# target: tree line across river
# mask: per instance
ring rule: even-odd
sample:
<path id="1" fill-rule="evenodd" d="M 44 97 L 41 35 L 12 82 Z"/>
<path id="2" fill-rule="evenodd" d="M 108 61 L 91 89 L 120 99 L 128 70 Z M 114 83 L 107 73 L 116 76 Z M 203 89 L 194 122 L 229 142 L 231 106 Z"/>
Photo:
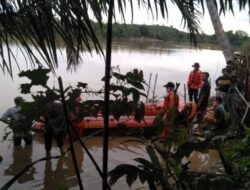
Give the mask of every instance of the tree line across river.
<path id="1" fill-rule="evenodd" d="M 152 25 L 122 24 L 117 23 L 113 25 L 113 38 L 116 39 L 146 38 L 151 39 L 159 40 L 177 44 L 186 43 L 190 43 L 190 34 L 176 29 L 171 26 L 169 28 L 168 26 Z M 249 35 L 245 31 L 239 30 L 234 32 L 231 30 L 226 32 L 228 38 L 232 46 L 236 49 L 240 48 L 250 41 Z M 198 37 L 198 42 L 202 44 L 208 44 L 217 45 L 218 43 L 215 35 L 208 35 L 202 32 Z M 101 39 L 106 39 L 106 29 L 107 25 L 105 23 L 101 29 L 98 24 L 93 22 L 93 27 L 97 35 Z"/>

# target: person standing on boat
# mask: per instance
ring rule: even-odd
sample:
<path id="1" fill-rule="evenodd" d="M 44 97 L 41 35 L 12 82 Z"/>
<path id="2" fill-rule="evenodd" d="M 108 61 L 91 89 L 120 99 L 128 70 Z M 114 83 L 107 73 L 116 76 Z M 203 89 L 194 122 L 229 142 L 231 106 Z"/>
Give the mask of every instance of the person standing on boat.
<path id="1" fill-rule="evenodd" d="M 202 118 L 205 114 L 208 106 L 208 102 L 209 100 L 211 87 L 209 81 L 208 82 L 209 77 L 209 73 L 208 72 L 204 72 L 202 73 L 202 77 L 203 83 L 199 94 L 199 98 L 197 106 L 197 120 L 201 120 Z"/>
<path id="2" fill-rule="evenodd" d="M 55 139 L 60 150 L 61 155 L 63 155 L 65 153 L 63 148 L 64 140 L 66 133 L 66 124 L 63 110 L 63 106 L 61 102 L 59 101 L 54 101 L 52 102 L 47 104 L 46 106 L 46 110 L 43 116 L 45 121 L 45 126 L 44 135 L 46 154 L 48 156 L 50 156 L 50 152 L 52 147 L 52 143 L 53 139 Z"/>
<path id="3" fill-rule="evenodd" d="M 167 96 L 165 98 L 164 103 L 164 107 L 168 107 L 167 106 L 169 107 L 178 109 L 179 102 L 179 98 L 178 93 L 177 95 L 174 89 L 175 89 L 175 86 L 173 82 L 169 82 L 163 86 L 166 88 Z"/>
<path id="4" fill-rule="evenodd" d="M 218 77 L 215 82 L 217 87 L 216 88 L 216 97 L 220 96 L 224 99 L 225 98 L 231 84 L 231 80 L 227 73 L 227 69 L 225 68 L 223 68 L 222 71 L 222 76 Z"/>
<path id="5" fill-rule="evenodd" d="M 168 82 L 164 87 L 166 88 L 167 96 L 165 97 L 164 104 L 164 108 L 163 113 L 164 111 L 163 121 L 163 125 L 165 126 L 163 130 L 160 135 L 159 134 L 160 139 L 164 139 L 168 132 L 168 128 L 174 121 L 170 120 L 176 117 L 172 117 L 173 115 L 177 115 L 178 113 L 179 98 L 178 94 L 176 94 L 175 90 L 175 86 L 173 82 Z"/>
<path id="6" fill-rule="evenodd" d="M 197 105 L 198 101 L 198 94 L 200 87 L 201 89 L 202 83 L 202 73 L 199 69 L 200 67 L 199 63 L 193 63 L 195 64 L 191 66 L 194 67 L 194 70 L 190 72 L 187 84 L 188 88 L 189 100 L 191 103 L 194 99 L 194 101 Z"/>
<path id="7" fill-rule="evenodd" d="M 0 120 L 5 123 L 9 125 L 9 126 L 12 130 L 13 134 L 13 139 L 15 147 L 16 146 L 20 146 L 21 144 L 22 139 L 24 140 L 26 145 L 28 145 L 32 144 L 32 137 L 31 130 L 31 126 L 27 126 L 24 121 L 25 117 L 20 113 L 22 104 L 23 104 L 24 100 L 21 96 L 17 96 L 19 97 L 14 98 L 15 107 L 10 108 L 1 116 Z"/>

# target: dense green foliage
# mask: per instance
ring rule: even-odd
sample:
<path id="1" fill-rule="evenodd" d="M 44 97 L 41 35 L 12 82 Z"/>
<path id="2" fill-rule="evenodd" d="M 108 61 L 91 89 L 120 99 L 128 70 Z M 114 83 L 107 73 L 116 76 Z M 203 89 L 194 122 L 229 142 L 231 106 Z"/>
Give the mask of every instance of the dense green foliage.
<path id="1" fill-rule="evenodd" d="M 190 43 L 190 34 L 179 30 L 175 28 L 166 26 L 154 25 L 146 25 L 128 24 L 126 25 L 117 23 L 113 25 L 113 38 L 116 39 L 125 39 L 123 38 L 130 39 L 141 38 L 158 40 L 165 41 L 169 43 L 181 44 L 182 43 Z M 237 48 L 244 44 L 249 38 L 247 33 L 240 30 L 234 31 L 236 32 L 230 31 L 226 32 L 230 42 L 233 47 Z M 210 44 L 217 45 L 218 43 L 215 35 L 208 35 L 203 33 L 198 36 L 199 43 Z M 102 30 L 97 23 L 93 23 L 94 29 L 98 37 L 102 39 L 106 37 L 106 25 L 103 25 Z"/>
<path id="2" fill-rule="evenodd" d="M 134 111 L 135 115 L 134 116 L 136 121 L 141 121 L 144 115 L 144 105 L 140 100 L 142 96 L 146 95 L 143 93 L 145 84 L 142 71 L 135 69 L 125 74 L 121 74 L 118 68 L 114 68 L 111 73 L 111 81 L 110 92 L 112 99 L 110 102 L 110 111 L 115 119 L 119 120 L 121 115 L 125 115 L 130 116 Z M 47 84 L 49 78 L 48 73 L 49 75 L 50 70 L 39 67 L 38 69 L 23 71 L 19 74 L 19 77 L 25 77 L 30 79 L 30 83 L 20 84 L 21 93 L 28 94 L 32 94 L 32 101 L 23 103 L 21 112 L 25 117 L 26 122 L 30 123 L 34 120 L 38 119 L 39 115 L 43 112 L 46 107 L 46 104 L 51 102 L 55 100 L 60 100 L 59 90 L 54 87 L 50 88 Z M 88 93 L 94 94 L 98 96 L 102 96 L 104 89 L 102 88 L 96 91 L 89 90 L 87 83 L 78 82 L 77 87 L 70 86 L 65 88 L 64 92 L 66 97 L 66 101 L 69 111 L 74 114 L 78 121 L 80 121 L 86 116 L 97 116 L 98 113 L 103 113 L 104 100 L 90 100 L 82 102 L 75 101 L 82 95 Z M 34 86 L 40 86 L 44 87 L 44 90 L 41 90 L 36 93 L 31 93 L 31 89 Z"/>

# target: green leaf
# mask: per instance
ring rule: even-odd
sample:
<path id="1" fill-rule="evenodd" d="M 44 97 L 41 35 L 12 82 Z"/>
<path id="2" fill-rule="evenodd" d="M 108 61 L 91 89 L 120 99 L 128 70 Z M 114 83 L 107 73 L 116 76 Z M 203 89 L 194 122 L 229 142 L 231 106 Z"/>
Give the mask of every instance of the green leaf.
<path id="1" fill-rule="evenodd" d="M 86 83 L 78 82 L 77 87 L 80 88 L 80 87 L 84 89 L 86 88 L 88 84 Z"/>
<path id="2" fill-rule="evenodd" d="M 144 184 L 147 179 L 147 174 L 144 172 L 143 171 L 139 171 L 139 178 L 142 184 Z"/>
<path id="3" fill-rule="evenodd" d="M 135 109 L 137 105 L 135 102 L 131 101 L 127 102 L 126 105 L 125 114 L 128 116 L 132 115 L 131 114 Z"/>
<path id="4" fill-rule="evenodd" d="M 159 116 L 156 116 L 153 122 L 153 126 L 152 127 L 157 134 L 158 134 L 162 131 L 164 127 L 162 119 L 162 116 L 158 115 Z"/>
<path id="5" fill-rule="evenodd" d="M 132 94 L 133 100 L 134 102 L 138 102 L 140 98 L 140 93 L 137 89 L 133 88 L 129 88 L 128 91 L 128 96 L 131 92 Z"/>
<path id="6" fill-rule="evenodd" d="M 143 85 L 143 84 L 140 83 L 140 82 L 129 79 L 127 79 L 127 82 L 136 88 L 143 90 L 145 89 Z"/>
<path id="7" fill-rule="evenodd" d="M 60 95 L 58 94 L 53 90 L 48 89 L 48 91 L 47 89 L 45 93 L 46 95 L 47 103 L 51 102 L 55 100 L 59 100 L 60 99 Z"/>
<path id="8" fill-rule="evenodd" d="M 120 116 L 123 114 L 123 110 L 124 111 L 120 100 L 115 100 L 117 101 L 111 101 L 110 104 L 110 110 L 116 120 L 119 120 Z"/>
<path id="9" fill-rule="evenodd" d="M 47 86 L 47 82 L 49 78 L 50 77 L 46 75 L 51 71 L 50 69 L 46 69 L 39 67 L 38 69 L 23 71 L 19 73 L 19 77 L 26 77 L 31 80 L 31 85 L 40 85 L 45 87 Z"/>
<path id="10" fill-rule="evenodd" d="M 69 91 L 72 87 L 70 86 L 64 89 L 64 94 Z M 59 93 L 61 92 L 59 91 L 58 91 Z"/>
<path id="11" fill-rule="evenodd" d="M 155 168 L 153 163 L 145 159 L 141 158 L 137 158 L 133 159 L 137 162 L 138 162 L 143 165 L 144 168 L 154 169 Z"/>
<path id="12" fill-rule="evenodd" d="M 134 117 L 137 122 L 139 122 L 143 119 L 145 110 L 145 105 L 142 103 L 140 103 L 136 108 Z"/>
<path id="13" fill-rule="evenodd" d="M 133 175 L 134 173 L 138 174 L 139 169 L 135 166 L 127 164 L 121 164 L 117 166 L 107 174 L 110 176 L 109 183 L 111 186 L 115 184 L 119 178 L 120 179 L 122 176 L 127 175 L 132 175 L 134 176 L 132 177 L 128 179 L 130 180 L 127 180 L 127 182 L 132 184 L 134 179 L 134 177 L 136 175 Z"/>
<path id="14" fill-rule="evenodd" d="M 80 97 L 80 96 L 82 92 L 82 90 L 80 89 L 73 89 L 69 92 L 67 93 L 69 94 L 67 94 L 71 100 L 75 101 L 76 99 L 76 98 Z"/>
<path id="15" fill-rule="evenodd" d="M 24 83 L 26 84 L 22 84 L 20 85 L 21 93 L 25 94 L 29 94 L 30 92 L 30 90 L 32 86 L 31 84 Z"/>
<path id="16" fill-rule="evenodd" d="M 131 186 L 132 185 L 134 181 L 136 181 L 138 175 L 138 171 L 134 172 L 132 172 L 128 175 L 126 177 L 127 184 L 128 184 L 130 188 Z"/>
<path id="17" fill-rule="evenodd" d="M 125 81 L 126 77 L 125 75 L 115 72 L 112 72 L 112 75 L 119 80 Z"/>

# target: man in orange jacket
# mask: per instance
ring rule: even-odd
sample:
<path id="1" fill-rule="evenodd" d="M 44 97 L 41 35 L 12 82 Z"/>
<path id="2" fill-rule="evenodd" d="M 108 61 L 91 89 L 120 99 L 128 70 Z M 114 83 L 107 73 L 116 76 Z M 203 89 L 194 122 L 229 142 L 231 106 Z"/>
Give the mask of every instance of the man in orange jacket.
<path id="1" fill-rule="evenodd" d="M 191 66 L 194 67 L 194 70 L 190 72 L 187 85 L 188 86 L 188 90 L 189 98 L 190 102 L 192 102 L 194 98 L 195 103 L 198 103 L 198 93 L 199 89 L 202 85 L 202 73 L 199 69 L 200 67 L 199 63 L 193 63 L 195 64 Z"/>
<path id="2" fill-rule="evenodd" d="M 178 110 L 179 98 L 178 93 L 177 95 L 174 91 L 175 86 L 173 82 L 169 82 L 165 85 L 163 86 L 166 88 L 167 96 L 165 98 L 164 103 L 164 107 L 168 107 L 166 106 L 173 108 L 177 108 Z"/>
<path id="3" fill-rule="evenodd" d="M 177 114 L 178 110 L 179 101 L 179 97 L 176 93 L 174 89 L 175 89 L 175 86 L 173 82 L 168 82 L 164 87 L 166 88 L 167 96 L 165 97 L 164 104 L 164 109 L 163 111 L 165 112 L 163 118 L 163 124 L 165 127 L 159 136 L 162 141 L 166 136 L 168 132 L 169 128 L 168 130 L 169 127 L 172 123 L 171 119 L 173 114 Z"/>

